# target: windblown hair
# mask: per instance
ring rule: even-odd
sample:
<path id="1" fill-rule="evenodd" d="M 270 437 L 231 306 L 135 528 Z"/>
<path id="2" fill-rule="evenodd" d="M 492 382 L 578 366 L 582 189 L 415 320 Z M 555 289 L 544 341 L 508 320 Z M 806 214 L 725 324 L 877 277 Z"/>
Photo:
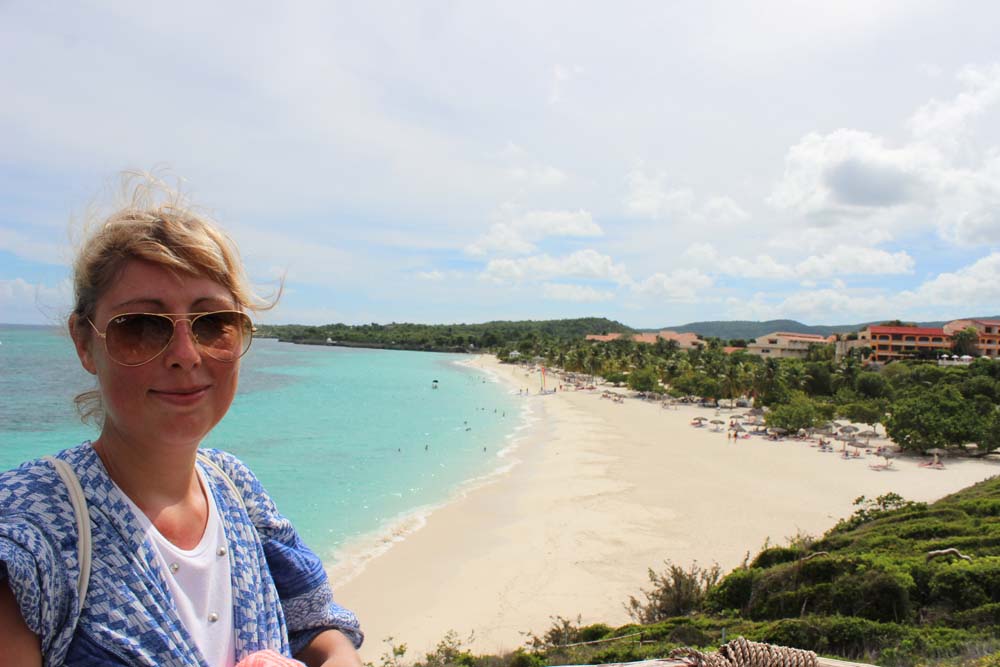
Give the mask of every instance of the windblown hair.
<path id="1" fill-rule="evenodd" d="M 232 294 L 239 308 L 256 312 L 273 308 L 280 296 L 281 288 L 269 301 L 257 296 L 250 286 L 236 245 L 211 218 L 195 209 L 180 192 L 155 175 L 141 172 L 124 172 L 120 200 L 125 203 L 105 218 L 91 222 L 74 260 L 74 305 L 71 326 L 75 323 L 77 335 L 90 336 L 92 332 L 86 320 L 94 316 L 98 300 L 118 278 L 128 261 L 137 259 L 158 264 L 178 274 L 208 278 L 227 288 Z M 103 422 L 103 413 L 99 391 L 91 390 L 80 394 L 74 400 L 83 421 Z"/>

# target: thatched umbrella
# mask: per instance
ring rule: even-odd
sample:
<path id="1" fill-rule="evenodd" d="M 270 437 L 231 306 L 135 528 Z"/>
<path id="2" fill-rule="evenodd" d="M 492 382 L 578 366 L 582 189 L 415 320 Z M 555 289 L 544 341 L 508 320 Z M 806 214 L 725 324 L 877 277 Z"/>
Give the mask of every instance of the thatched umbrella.
<path id="1" fill-rule="evenodd" d="M 848 425 L 840 427 L 840 432 L 850 434 L 856 433 L 860 430 L 858 427 L 848 424 Z"/>
<path id="2" fill-rule="evenodd" d="M 714 419 L 710 421 L 711 424 L 716 425 L 716 430 L 722 431 L 721 425 L 727 423 L 723 420 L 719 419 Z"/>

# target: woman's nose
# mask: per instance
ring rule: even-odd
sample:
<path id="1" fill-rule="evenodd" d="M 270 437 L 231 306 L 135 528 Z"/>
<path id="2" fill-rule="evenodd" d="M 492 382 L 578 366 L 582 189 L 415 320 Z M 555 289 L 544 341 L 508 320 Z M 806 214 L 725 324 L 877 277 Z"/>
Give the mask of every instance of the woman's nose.
<path id="1" fill-rule="evenodd" d="M 191 328 L 191 323 L 185 319 L 176 321 L 172 338 L 165 353 L 168 364 L 172 366 L 176 365 L 184 367 L 190 367 L 199 364 L 201 360 L 201 353 L 196 339 Z"/>

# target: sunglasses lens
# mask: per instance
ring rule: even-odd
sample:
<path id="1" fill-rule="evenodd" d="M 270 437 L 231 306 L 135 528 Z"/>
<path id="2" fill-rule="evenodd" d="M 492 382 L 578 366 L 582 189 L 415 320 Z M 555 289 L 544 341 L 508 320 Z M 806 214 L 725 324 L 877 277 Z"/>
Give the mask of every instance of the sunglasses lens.
<path id="1" fill-rule="evenodd" d="M 173 330 L 173 325 L 169 318 L 145 314 L 127 314 L 113 317 L 106 327 L 106 341 L 109 354 L 117 362 L 128 365 L 136 365 L 144 363 L 158 355 L 169 343 Z"/>
<path id="2" fill-rule="evenodd" d="M 248 349 L 252 340 L 253 323 L 246 314 L 238 311 L 223 311 L 199 315 L 192 324 L 192 331 L 202 350 L 211 357 L 221 361 L 234 361 L 243 355 Z"/>

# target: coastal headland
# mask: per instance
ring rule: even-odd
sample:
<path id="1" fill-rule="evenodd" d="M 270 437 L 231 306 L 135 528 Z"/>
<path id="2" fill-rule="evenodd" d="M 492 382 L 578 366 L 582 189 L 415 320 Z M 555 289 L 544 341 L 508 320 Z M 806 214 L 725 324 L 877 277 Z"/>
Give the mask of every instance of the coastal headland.
<path id="1" fill-rule="evenodd" d="M 499 364 L 493 356 L 477 355 L 469 364 L 493 373 L 536 407 L 537 423 L 521 433 L 516 466 L 490 483 L 463 494 L 428 517 L 426 525 L 373 560 L 352 580 L 335 582 L 337 600 L 358 612 L 367 636 L 362 657 L 375 662 L 388 648 L 385 639 L 408 646 L 408 658 L 420 658 L 452 629 L 476 652 L 503 652 L 522 646 L 525 632 L 543 633 L 555 615 L 591 622 L 624 623 L 629 620 L 623 603 L 648 585 L 647 568 L 662 569 L 665 559 L 680 565 L 717 563 L 728 572 L 768 541 L 779 544 L 798 534 L 820 535 L 853 511 L 853 499 L 895 492 L 910 500 L 931 501 L 1000 473 L 1000 463 L 989 460 L 947 460 L 944 470 L 919 467 L 919 459 L 897 458 L 889 470 L 873 470 L 875 455 L 847 459 L 802 440 L 728 439 L 725 432 L 690 426 L 695 416 L 727 420 L 729 412 L 687 405 L 664 409 L 656 402 L 606 400 L 599 389 L 538 394 L 539 375 L 522 367 Z"/>

